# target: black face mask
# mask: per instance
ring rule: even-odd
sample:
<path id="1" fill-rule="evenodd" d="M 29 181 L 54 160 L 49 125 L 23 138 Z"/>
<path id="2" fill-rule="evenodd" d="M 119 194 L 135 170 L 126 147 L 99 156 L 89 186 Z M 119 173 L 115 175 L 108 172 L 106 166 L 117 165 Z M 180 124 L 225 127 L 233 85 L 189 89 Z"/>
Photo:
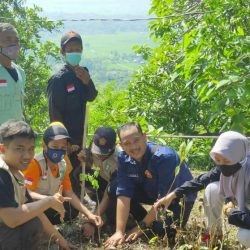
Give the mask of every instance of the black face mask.
<path id="1" fill-rule="evenodd" d="M 233 165 L 218 165 L 218 167 L 221 171 L 224 176 L 228 176 L 227 177 L 232 175 L 236 173 L 242 166 L 240 163 L 237 163 Z"/>

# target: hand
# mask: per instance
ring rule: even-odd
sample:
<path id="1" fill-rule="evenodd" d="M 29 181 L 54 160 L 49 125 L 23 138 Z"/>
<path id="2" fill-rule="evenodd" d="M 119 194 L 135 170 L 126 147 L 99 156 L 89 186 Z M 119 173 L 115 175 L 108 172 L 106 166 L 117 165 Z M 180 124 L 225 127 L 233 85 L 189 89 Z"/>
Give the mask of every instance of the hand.
<path id="1" fill-rule="evenodd" d="M 77 154 L 78 161 L 79 160 L 81 162 L 86 161 L 86 151 L 82 150 Z"/>
<path id="2" fill-rule="evenodd" d="M 108 238 L 104 244 L 105 249 L 106 248 L 110 248 L 120 244 L 124 243 L 125 239 L 125 234 L 124 234 L 121 232 L 118 231 L 116 232 L 109 238 Z"/>
<path id="3" fill-rule="evenodd" d="M 95 215 L 91 213 L 88 217 L 89 221 L 96 225 L 97 227 L 101 227 L 103 224 L 102 218 L 100 216 L 96 215 Z"/>
<path id="4" fill-rule="evenodd" d="M 234 202 L 229 201 L 231 202 L 229 202 L 223 206 L 223 213 L 227 216 L 229 216 L 230 210 L 235 207 L 233 203 Z"/>
<path id="5" fill-rule="evenodd" d="M 63 202 L 71 200 L 71 198 L 67 197 L 63 197 L 62 194 L 63 188 L 62 184 L 59 188 L 58 192 L 51 197 L 50 196 L 51 202 L 51 208 L 52 208 L 57 211 L 60 215 L 60 219 L 63 220 L 65 212 L 64 205 L 63 207 Z"/>
<path id="6" fill-rule="evenodd" d="M 71 153 L 74 152 L 78 151 L 80 148 L 80 146 L 78 145 L 71 145 Z"/>
<path id="7" fill-rule="evenodd" d="M 84 85 L 88 85 L 89 84 L 90 76 L 87 70 L 82 67 L 78 66 L 74 68 L 74 71 L 77 77 L 81 80 Z"/>
<path id="8" fill-rule="evenodd" d="M 56 243 L 63 249 L 69 250 L 72 249 L 78 249 L 78 248 L 77 246 L 72 244 L 73 243 L 68 242 L 67 240 L 62 237 L 62 238 L 56 240 Z"/>
<path id="9" fill-rule="evenodd" d="M 171 192 L 171 193 L 162 198 L 155 202 L 153 206 L 155 210 L 155 211 L 157 214 L 157 210 L 163 206 L 166 208 L 170 207 L 169 206 L 176 197 L 175 193 L 173 192 Z"/>
<path id="10" fill-rule="evenodd" d="M 126 238 L 126 242 L 128 242 L 136 240 L 138 237 L 142 235 L 142 230 L 137 226 L 135 227 L 128 232 L 128 236 Z"/>
<path id="11" fill-rule="evenodd" d="M 84 236 L 90 238 L 94 239 L 95 230 L 95 226 L 92 224 L 88 222 L 86 222 L 82 227 Z"/>

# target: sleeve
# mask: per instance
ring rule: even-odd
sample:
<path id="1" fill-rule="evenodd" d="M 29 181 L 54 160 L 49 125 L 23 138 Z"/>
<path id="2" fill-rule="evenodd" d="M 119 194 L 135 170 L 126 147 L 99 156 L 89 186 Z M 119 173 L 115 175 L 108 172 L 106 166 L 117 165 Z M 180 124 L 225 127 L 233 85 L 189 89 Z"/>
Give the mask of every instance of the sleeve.
<path id="1" fill-rule="evenodd" d="M 176 194 L 177 198 L 181 198 L 185 195 L 187 195 L 191 193 L 197 192 L 203 189 L 209 184 L 216 181 L 219 181 L 220 177 L 220 171 L 217 167 L 204 174 L 202 174 L 192 180 L 188 181 L 187 181 L 182 185 L 174 190 L 175 194 Z"/>
<path id="2" fill-rule="evenodd" d="M 18 203 L 15 201 L 14 188 L 12 182 L 11 177 L 8 172 L 2 169 L 0 169 L 0 208 L 14 207 L 18 207 Z"/>
<path id="3" fill-rule="evenodd" d="M 36 191 L 38 187 L 39 180 L 41 175 L 41 169 L 39 163 L 34 159 L 33 159 L 26 170 L 23 173 L 25 177 L 25 181 L 26 185 L 27 188 L 32 191 Z"/>
<path id="4" fill-rule="evenodd" d="M 70 182 L 70 177 L 69 175 L 72 169 L 72 165 L 70 163 L 70 166 L 66 160 L 66 165 L 67 163 L 65 174 L 62 182 L 63 188 L 64 190 L 69 191 L 72 189 L 71 180 Z"/>
<path id="5" fill-rule="evenodd" d="M 173 154 L 169 155 L 163 155 L 157 160 L 156 165 L 157 163 L 158 177 L 159 180 L 158 185 L 158 196 L 159 198 L 165 196 L 166 194 L 172 187 L 175 175 L 175 169 L 178 164 L 177 165 L 177 160 L 175 155 Z"/>
<path id="6" fill-rule="evenodd" d="M 49 106 L 49 111 L 50 121 L 59 121 L 63 122 L 63 115 L 65 107 L 66 93 L 63 87 L 63 83 L 61 78 L 53 76 L 49 81 L 47 90 Z"/>
<path id="7" fill-rule="evenodd" d="M 88 86 L 88 92 L 87 101 L 91 101 L 90 102 L 95 100 L 96 96 L 97 96 L 98 92 L 96 89 L 94 84 L 91 78 L 90 79 L 90 80 L 87 86 Z M 88 68 L 85 67 L 83 68 L 89 72 Z"/>
<path id="8" fill-rule="evenodd" d="M 231 209 L 228 217 L 228 221 L 229 223 L 238 227 L 246 229 L 250 229 L 250 213 L 245 212 L 237 210 L 238 209 Z"/>
<path id="9" fill-rule="evenodd" d="M 126 166 L 124 166 L 122 158 L 118 157 L 118 161 L 117 180 L 117 186 L 116 195 L 119 196 L 125 196 L 131 198 L 133 197 L 134 191 L 134 182 L 131 177 L 128 177 L 126 169 Z"/>

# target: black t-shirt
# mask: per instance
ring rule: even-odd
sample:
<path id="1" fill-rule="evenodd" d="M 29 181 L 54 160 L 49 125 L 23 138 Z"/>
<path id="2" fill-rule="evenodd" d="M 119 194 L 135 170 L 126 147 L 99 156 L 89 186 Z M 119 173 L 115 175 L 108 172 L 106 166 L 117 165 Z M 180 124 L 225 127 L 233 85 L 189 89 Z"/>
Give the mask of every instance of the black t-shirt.
<path id="1" fill-rule="evenodd" d="M 18 207 L 18 203 L 15 201 L 14 188 L 13 184 L 12 183 L 11 177 L 8 172 L 2 169 L 0 169 L 0 208 L 14 207 Z"/>

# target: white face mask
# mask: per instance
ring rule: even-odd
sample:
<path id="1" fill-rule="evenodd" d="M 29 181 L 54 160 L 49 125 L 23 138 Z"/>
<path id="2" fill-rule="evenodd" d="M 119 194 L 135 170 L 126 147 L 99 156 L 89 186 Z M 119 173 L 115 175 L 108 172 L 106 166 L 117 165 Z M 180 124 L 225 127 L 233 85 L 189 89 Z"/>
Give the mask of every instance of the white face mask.
<path id="1" fill-rule="evenodd" d="M 0 53 L 5 56 L 9 58 L 11 60 L 15 60 L 17 59 L 19 55 L 19 51 L 20 49 L 19 45 L 13 44 L 15 45 L 11 45 L 7 47 L 0 48 Z"/>

